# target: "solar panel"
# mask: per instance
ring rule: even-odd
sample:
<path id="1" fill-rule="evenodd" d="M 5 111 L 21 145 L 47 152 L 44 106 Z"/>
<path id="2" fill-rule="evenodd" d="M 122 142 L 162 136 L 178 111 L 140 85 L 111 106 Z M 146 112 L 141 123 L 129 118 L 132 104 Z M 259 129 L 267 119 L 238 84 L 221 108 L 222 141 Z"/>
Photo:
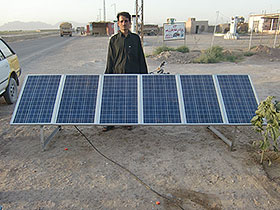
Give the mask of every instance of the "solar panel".
<path id="1" fill-rule="evenodd" d="M 12 123 L 27 124 L 47 124 L 51 123 L 52 116 L 61 77 L 61 75 L 31 75 L 33 76 L 28 76 L 24 86 L 23 91 L 19 100 L 21 101 L 17 104 L 16 113 L 12 122 Z"/>
<path id="2" fill-rule="evenodd" d="M 103 88 L 101 105 L 100 120 L 100 124 L 138 124 L 138 79 L 137 75 L 104 75 Z"/>
<path id="3" fill-rule="evenodd" d="M 29 75 L 26 79 L 21 91 L 11 122 L 11 124 L 55 124 L 59 125 L 68 124 L 93 124 L 108 125 L 159 124 L 163 125 L 182 124 L 250 124 L 250 120 L 255 114 L 258 104 L 255 93 L 248 75 L 148 75 L 123 75 Z"/>
<path id="4" fill-rule="evenodd" d="M 182 91 L 183 98 L 186 117 L 186 123 L 205 123 L 210 124 L 223 123 L 222 115 L 221 112 L 212 75 L 180 75 Z"/>
<path id="5" fill-rule="evenodd" d="M 255 114 L 255 112 L 258 106 L 258 103 L 248 75 L 217 75 L 217 77 L 219 84 L 225 109 L 229 123 L 238 124 L 250 124 L 251 119 Z"/>
<path id="6" fill-rule="evenodd" d="M 62 95 L 59 108 L 57 119 L 56 123 L 65 124 L 94 123 L 95 112 L 96 106 L 97 93 L 99 81 L 99 75 L 67 75 L 65 81 Z"/>
<path id="7" fill-rule="evenodd" d="M 181 123 L 181 119 L 179 105 L 177 89 L 176 80 L 175 75 L 142 75 L 143 95 L 143 122 L 147 124 L 151 123 L 152 124 L 168 124 Z"/>

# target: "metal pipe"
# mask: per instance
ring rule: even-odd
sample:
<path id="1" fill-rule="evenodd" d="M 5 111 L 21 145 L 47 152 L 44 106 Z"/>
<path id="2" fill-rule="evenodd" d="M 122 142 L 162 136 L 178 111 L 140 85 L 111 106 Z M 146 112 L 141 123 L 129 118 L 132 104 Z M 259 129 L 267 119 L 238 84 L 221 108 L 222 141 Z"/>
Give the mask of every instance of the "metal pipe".
<path id="1" fill-rule="evenodd" d="M 216 23 L 214 29 L 212 40 L 211 45 L 211 49 L 213 47 L 215 34 L 216 32 L 217 23 L 219 14 L 219 11 L 216 11 L 217 15 L 216 19 Z"/>
<path id="2" fill-rule="evenodd" d="M 213 127 L 211 126 L 206 127 L 213 132 L 215 134 L 223 141 L 229 146 L 231 151 L 232 151 L 233 143 L 217 130 Z"/>
<path id="3" fill-rule="evenodd" d="M 276 48 L 277 36 L 277 29 L 279 32 L 279 25 L 280 19 L 280 15 L 279 13 L 278 19 L 277 26 L 275 30 L 275 36 L 273 48 Z"/>

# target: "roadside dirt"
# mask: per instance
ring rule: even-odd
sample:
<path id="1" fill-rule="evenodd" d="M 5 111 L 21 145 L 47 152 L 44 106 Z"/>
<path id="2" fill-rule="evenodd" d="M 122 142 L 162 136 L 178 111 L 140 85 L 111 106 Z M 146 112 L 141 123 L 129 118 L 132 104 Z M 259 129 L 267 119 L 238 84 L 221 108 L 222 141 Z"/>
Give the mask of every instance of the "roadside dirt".
<path id="1" fill-rule="evenodd" d="M 267 46 L 261 45 L 255 47 L 251 50 L 249 52 L 244 50 L 230 50 L 224 49 L 223 52 L 224 55 L 242 55 L 242 59 L 247 59 L 245 58 L 244 57 L 244 53 L 252 53 L 253 59 L 258 60 L 263 60 L 272 62 L 275 61 L 280 61 L 280 48 L 271 48 Z M 195 59 L 199 57 L 202 53 L 202 51 L 198 50 L 193 50 L 187 53 L 184 53 L 176 51 L 164 51 L 157 55 L 151 55 L 150 57 L 155 60 L 161 62 L 166 61 L 167 63 L 174 64 L 185 64 L 194 63 Z"/>
<path id="2" fill-rule="evenodd" d="M 1 97 L 0 105 L 0 205 L 5 209 L 119 209 L 124 210 L 141 209 L 179 209 L 178 204 L 185 209 L 261 209 L 278 210 L 280 205 L 279 165 L 279 155 L 274 153 L 268 154 L 272 161 L 272 166 L 259 165 L 259 153 L 257 149 L 252 147 L 252 142 L 261 138 L 250 126 L 217 126 L 216 128 L 234 143 L 234 150 L 230 152 L 226 145 L 205 126 L 136 126 L 130 131 L 122 127 L 104 133 L 101 126 L 78 126 L 100 151 L 128 169 L 159 193 L 173 199 L 176 203 L 171 202 L 157 195 L 149 190 L 124 170 L 100 156 L 72 126 L 63 126 L 61 132 L 55 136 L 44 152 L 41 151 L 40 134 L 40 126 L 10 126 L 10 121 L 14 106 L 7 106 Z M 105 66 L 108 38 L 82 37 L 76 39 L 58 51 L 46 54 L 26 63 L 24 67 L 32 73 L 39 73 L 103 74 Z M 280 72 L 279 61 L 272 62 L 264 56 L 260 59 L 255 54 L 239 63 L 200 64 L 188 64 L 168 63 L 165 70 L 173 74 L 249 74 L 261 101 L 269 95 L 274 95 L 280 99 Z M 160 62 L 151 58 L 146 58 L 150 72 L 156 68 Z M 45 126 L 45 136 L 49 135 L 55 127 Z M 155 44 L 149 46 L 144 50 L 151 51 Z M 159 201 L 160 205 L 155 204 Z"/>
<path id="3" fill-rule="evenodd" d="M 193 63 L 193 61 L 201 55 L 201 51 L 192 51 L 188 53 L 183 53 L 175 51 L 164 51 L 166 52 L 161 52 L 160 54 L 155 56 L 151 56 L 151 58 L 157 61 L 163 62 L 164 61 L 171 64 L 184 64 Z"/>

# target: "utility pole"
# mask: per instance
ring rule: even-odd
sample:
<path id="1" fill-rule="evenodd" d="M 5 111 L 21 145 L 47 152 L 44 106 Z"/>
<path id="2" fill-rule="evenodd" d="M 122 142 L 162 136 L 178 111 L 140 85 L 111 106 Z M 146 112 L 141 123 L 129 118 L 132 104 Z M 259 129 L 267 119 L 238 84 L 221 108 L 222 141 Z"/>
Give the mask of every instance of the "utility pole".
<path id="1" fill-rule="evenodd" d="M 145 0 L 141 0 L 141 31 L 140 35 L 142 43 L 143 43 L 144 31 L 143 32 L 144 28 L 144 17 L 143 13 L 144 15 L 143 6 L 143 1 Z"/>
<path id="2" fill-rule="evenodd" d="M 105 4 L 105 0 L 103 0 L 104 14 L 104 22 L 106 22 L 106 11 Z"/>
<path id="3" fill-rule="evenodd" d="M 140 16 L 141 23 L 140 24 L 140 35 L 141 41 L 143 44 L 144 29 L 143 30 L 144 26 L 144 21 L 143 2 L 145 0 L 141 0 L 141 4 L 140 11 L 141 15 Z M 138 8 L 138 0 L 136 0 L 136 33 L 138 34 L 139 29 L 138 26 L 138 11 L 139 13 Z"/>
<path id="4" fill-rule="evenodd" d="M 275 31 L 275 36 L 274 41 L 273 48 L 276 48 L 277 38 L 277 29 L 279 34 L 280 30 L 279 28 L 280 18 L 280 13 L 279 13 L 277 25 Z"/>
<path id="5" fill-rule="evenodd" d="M 212 35 L 211 49 L 211 51 L 214 43 L 215 34 L 216 32 L 217 22 L 218 24 L 219 11 L 216 11 L 217 17 L 216 18 L 216 22 L 214 28 L 213 37 Z"/>
<path id="6" fill-rule="evenodd" d="M 138 27 L 138 0 L 136 0 L 136 33 L 137 35 L 139 30 Z"/>
<path id="7" fill-rule="evenodd" d="M 99 22 L 101 22 L 101 10 L 103 9 L 99 8 Z"/>
<path id="8" fill-rule="evenodd" d="M 116 13 L 116 3 L 114 3 L 110 6 L 114 6 L 114 12 L 115 18 L 117 14 Z"/>

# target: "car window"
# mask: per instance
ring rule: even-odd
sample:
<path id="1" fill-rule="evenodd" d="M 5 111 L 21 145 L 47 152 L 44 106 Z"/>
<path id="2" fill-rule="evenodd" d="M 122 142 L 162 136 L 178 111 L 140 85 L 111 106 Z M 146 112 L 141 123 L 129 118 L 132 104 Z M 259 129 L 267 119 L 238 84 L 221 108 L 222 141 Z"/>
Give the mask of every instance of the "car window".
<path id="1" fill-rule="evenodd" d="M 13 53 L 1 39 L 0 42 L 0 48 L 5 57 L 8 57 L 13 54 Z"/>
<path id="2" fill-rule="evenodd" d="M 2 53 L 0 49 L 0 61 L 5 59 L 4 55 Z"/>

